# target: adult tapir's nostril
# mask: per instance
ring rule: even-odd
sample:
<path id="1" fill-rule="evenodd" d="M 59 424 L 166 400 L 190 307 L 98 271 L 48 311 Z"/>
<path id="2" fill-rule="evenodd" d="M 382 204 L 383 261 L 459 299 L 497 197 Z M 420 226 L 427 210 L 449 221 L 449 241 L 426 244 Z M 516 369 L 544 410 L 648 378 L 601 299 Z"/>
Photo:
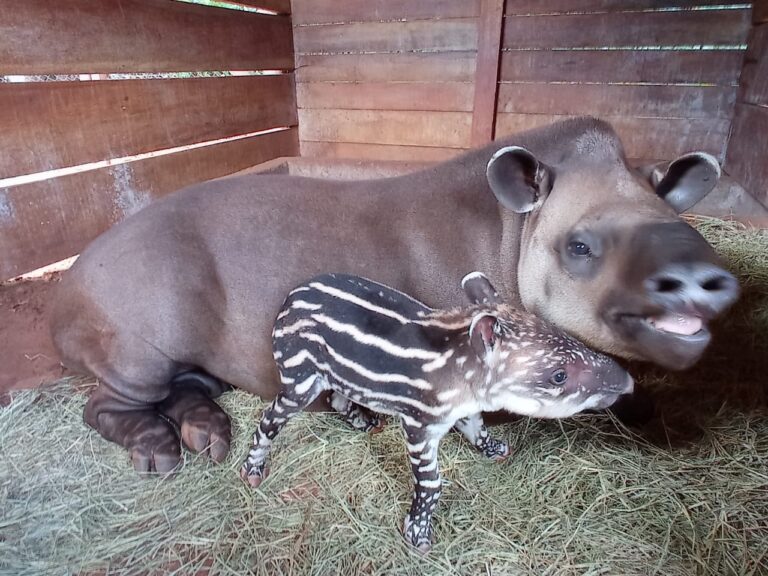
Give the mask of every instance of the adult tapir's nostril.
<path id="1" fill-rule="evenodd" d="M 726 271 L 712 264 L 706 263 L 690 263 L 688 264 L 670 264 L 658 271 L 646 280 L 645 286 L 649 296 L 657 302 L 666 306 L 676 308 L 692 306 L 702 312 L 709 313 L 718 313 L 728 307 L 737 299 L 739 292 L 738 282 L 734 276 Z"/>

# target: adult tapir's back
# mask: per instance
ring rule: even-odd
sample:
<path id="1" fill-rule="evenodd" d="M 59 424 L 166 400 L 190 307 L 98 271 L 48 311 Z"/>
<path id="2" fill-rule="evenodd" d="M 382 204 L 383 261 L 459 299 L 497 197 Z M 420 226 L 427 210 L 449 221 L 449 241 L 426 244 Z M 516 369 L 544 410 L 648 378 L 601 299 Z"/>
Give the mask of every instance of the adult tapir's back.
<path id="1" fill-rule="evenodd" d="M 679 221 L 673 209 L 627 169 L 619 141 L 608 125 L 582 118 L 511 138 L 505 143 L 513 146 L 495 155 L 502 143 L 471 152 L 434 168 L 398 178 L 359 182 L 336 182 L 284 176 L 245 176 L 197 185 L 155 203 L 104 234 L 88 248 L 62 282 L 53 323 L 54 338 L 67 364 L 97 375 L 123 393 L 139 386 L 143 399 L 163 398 L 161 388 L 175 373 L 197 366 L 235 385 L 269 397 L 277 390 L 270 354 L 270 327 L 286 291 L 306 278 L 330 270 L 366 276 L 398 288 L 433 306 L 449 306 L 460 302 L 459 279 L 476 268 L 495 278 L 507 299 L 520 295 L 527 307 L 600 349 L 672 365 L 689 365 L 707 344 L 694 334 L 650 333 L 647 324 L 669 327 L 669 315 L 685 315 L 683 324 L 704 322 L 736 298 L 732 279 L 716 266 L 716 258 L 703 239 Z M 697 154 L 673 164 L 659 187 L 678 208 L 712 188 L 719 172 L 711 157 Z M 690 290 L 710 286 L 695 309 L 688 308 Z M 647 287 L 654 281 L 665 288 L 673 285 L 685 293 Z"/>

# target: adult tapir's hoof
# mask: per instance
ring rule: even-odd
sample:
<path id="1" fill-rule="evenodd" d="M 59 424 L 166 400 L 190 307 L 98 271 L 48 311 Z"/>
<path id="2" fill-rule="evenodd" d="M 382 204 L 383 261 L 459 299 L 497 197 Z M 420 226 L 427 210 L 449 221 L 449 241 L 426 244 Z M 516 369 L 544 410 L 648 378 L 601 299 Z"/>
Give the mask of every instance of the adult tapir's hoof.
<path id="1" fill-rule="evenodd" d="M 182 415 L 179 423 L 183 444 L 191 451 L 206 455 L 215 462 L 219 463 L 223 461 L 229 453 L 231 438 L 231 426 L 229 417 L 212 401 L 208 400 L 208 403 L 201 404 L 190 410 L 185 411 Z"/>
<path id="2" fill-rule="evenodd" d="M 222 462 L 229 452 L 231 437 L 231 426 L 229 417 L 210 397 L 208 391 L 196 386 L 175 386 L 166 400 L 159 405 L 159 410 L 178 426 L 184 446 L 193 452 L 205 455 L 218 463 Z"/>
<path id="3" fill-rule="evenodd" d="M 152 419 L 149 414 L 145 421 L 138 428 L 138 432 L 129 438 L 127 447 L 135 470 L 140 473 L 149 473 L 168 474 L 174 472 L 179 467 L 181 460 L 181 451 L 179 439 L 171 424 L 161 419 L 156 413 Z"/>

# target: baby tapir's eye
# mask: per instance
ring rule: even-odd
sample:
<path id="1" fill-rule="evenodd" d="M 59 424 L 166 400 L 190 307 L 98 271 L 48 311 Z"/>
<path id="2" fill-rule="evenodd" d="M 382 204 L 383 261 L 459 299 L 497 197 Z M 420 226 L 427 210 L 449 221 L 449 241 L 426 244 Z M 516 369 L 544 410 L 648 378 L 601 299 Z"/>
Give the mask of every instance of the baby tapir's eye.
<path id="1" fill-rule="evenodd" d="M 566 371 L 562 369 L 559 369 L 554 371 L 550 377 L 550 383 L 556 386 L 562 386 L 566 381 L 568 376 Z"/>

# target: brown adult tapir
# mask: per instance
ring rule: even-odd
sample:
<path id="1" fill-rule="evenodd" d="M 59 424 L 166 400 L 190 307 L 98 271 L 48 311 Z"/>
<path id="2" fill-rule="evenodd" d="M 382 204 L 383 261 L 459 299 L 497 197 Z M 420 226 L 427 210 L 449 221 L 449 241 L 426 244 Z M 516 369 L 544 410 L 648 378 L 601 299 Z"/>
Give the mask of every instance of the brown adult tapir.
<path id="1" fill-rule="evenodd" d="M 198 184 L 159 200 L 101 235 L 83 253 L 59 285 L 52 327 L 53 337 L 67 367 L 98 377 L 100 383 L 87 403 L 84 420 L 106 438 L 127 447 L 137 470 L 164 472 L 175 468 L 180 458 L 179 429 L 184 445 L 220 461 L 229 450 L 230 420 L 212 399 L 222 391 L 221 380 L 269 399 L 279 389 L 269 343 L 272 324 L 286 293 L 308 277 L 328 271 L 361 275 L 397 288 L 439 308 L 463 303 L 459 280 L 468 272 L 480 269 L 496 282 L 502 294 L 602 351 L 675 369 L 685 369 L 697 361 L 709 343 L 708 322 L 736 300 L 737 280 L 723 269 L 707 241 L 677 216 L 713 189 L 721 172 L 715 158 L 703 153 L 690 153 L 671 163 L 665 174 L 650 182 L 628 167 L 620 140 L 608 123 L 583 117 L 512 136 L 423 171 L 388 179 L 346 182 L 284 176 L 251 175 Z"/>

